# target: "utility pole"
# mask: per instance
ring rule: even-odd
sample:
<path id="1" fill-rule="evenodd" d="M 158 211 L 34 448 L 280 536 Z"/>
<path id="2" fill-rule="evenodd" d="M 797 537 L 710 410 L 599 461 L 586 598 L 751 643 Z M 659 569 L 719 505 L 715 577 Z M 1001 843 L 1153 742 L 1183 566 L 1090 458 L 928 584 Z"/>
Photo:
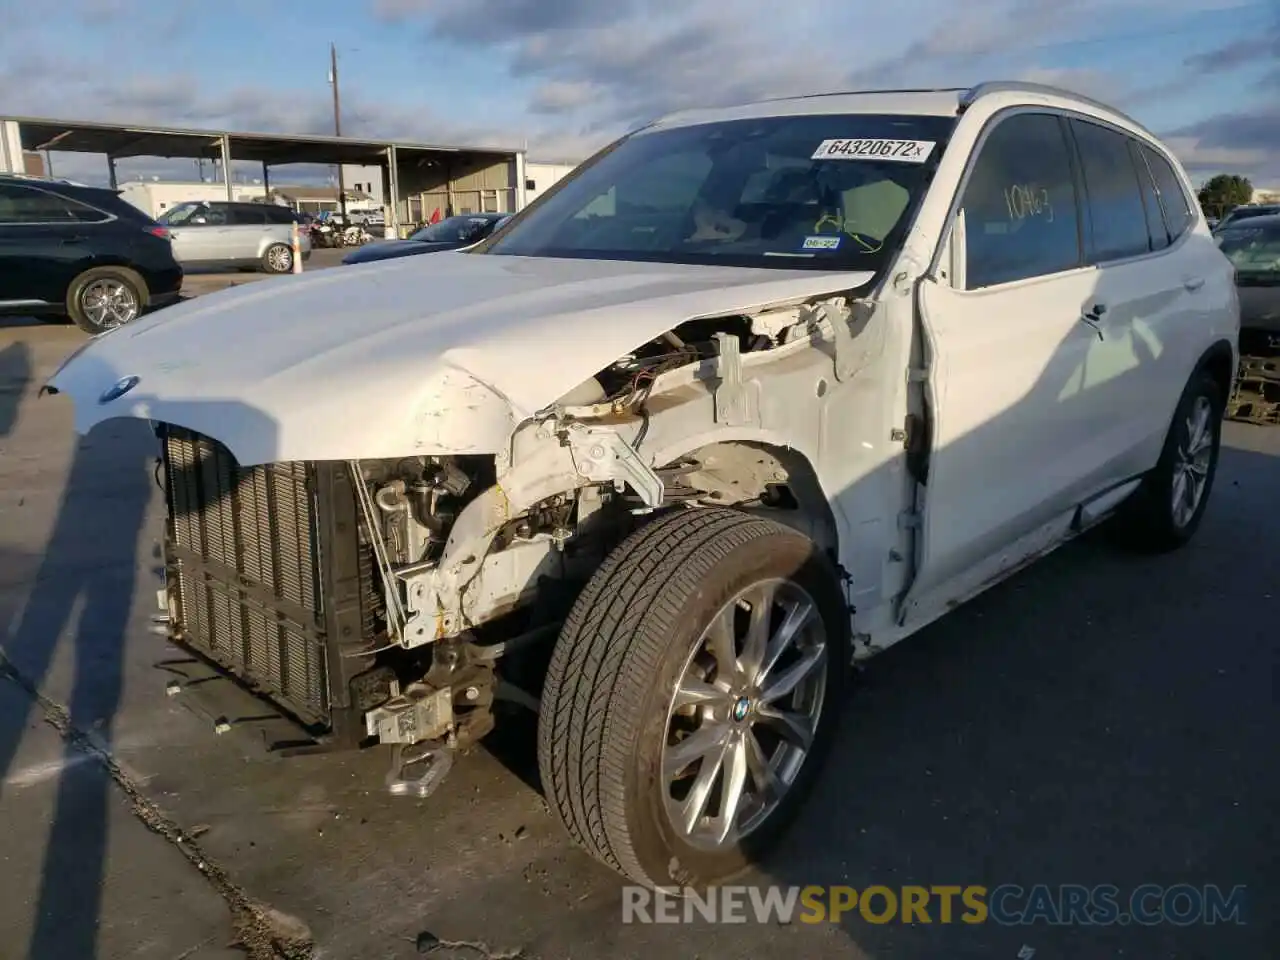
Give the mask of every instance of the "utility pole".
<path id="1" fill-rule="evenodd" d="M 340 93 L 336 49 L 336 44 L 331 41 L 331 53 L 330 80 L 333 90 L 334 128 L 336 137 L 341 137 L 341 124 Z M 347 212 L 343 168 L 343 164 L 339 160 L 337 174 L 339 208 L 345 223 Z"/>

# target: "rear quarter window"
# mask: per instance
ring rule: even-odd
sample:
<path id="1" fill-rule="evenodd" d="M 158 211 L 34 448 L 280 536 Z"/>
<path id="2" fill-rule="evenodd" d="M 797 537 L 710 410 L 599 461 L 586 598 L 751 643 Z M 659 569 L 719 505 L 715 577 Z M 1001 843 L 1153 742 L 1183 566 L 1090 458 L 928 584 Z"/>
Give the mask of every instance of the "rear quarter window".
<path id="1" fill-rule="evenodd" d="M 108 190 L 85 190 L 67 194 L 72 197 L 124 220 L 145 225 L 151 225 L 156 222 L 148 214 L 124 199 L 118 193 Z"/>
<path id="2" fill-rule="evenodd" d="M 1142 153 L 1155 183 L 1161 203 L 1170 243 L 1175 241 L 1190 229 L 1195 219 L 1190 202 L 1179 178 L 1168 160 L 1150 147 L 1142 145 Z"/>
<path id="3" fill-rule="evenodd" d="M 1157 251 L 1167 248 L 1172 241 L 1170 230 L 1166 224 L 1158 189 L 1142 154 L 1142 146 L 1136 141 L 1130 139 L 1129 144 L 1131 156 L 1138 173 L 1147 225 L 1150 250 Z"/>

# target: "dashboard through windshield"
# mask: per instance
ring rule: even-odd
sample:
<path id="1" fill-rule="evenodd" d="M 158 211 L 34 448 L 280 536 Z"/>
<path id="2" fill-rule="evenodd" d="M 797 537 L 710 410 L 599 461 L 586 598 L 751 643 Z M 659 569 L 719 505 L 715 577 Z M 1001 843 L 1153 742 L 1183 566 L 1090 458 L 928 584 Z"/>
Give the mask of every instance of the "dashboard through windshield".
<path id="1" fill-rule="evenodd" d="M 579 170 L 477 252 L 498 255 L 635 260 L 793 269 L 878 269 L 901 238 L 955 119 L 929 116 L 805 115 L 761 118 L 648 130 L 632 135 Z"/>

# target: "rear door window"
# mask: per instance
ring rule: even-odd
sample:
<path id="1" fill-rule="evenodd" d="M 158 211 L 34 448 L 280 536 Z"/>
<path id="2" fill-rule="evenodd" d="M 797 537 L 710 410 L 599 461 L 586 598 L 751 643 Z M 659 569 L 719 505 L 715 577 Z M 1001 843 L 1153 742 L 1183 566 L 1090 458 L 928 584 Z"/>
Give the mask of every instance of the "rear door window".
<path id="1" fill-rule="evenodd" d="M 251 206 L 231 207 L 229 222 L 233 225 L 242 226 L 265 225 L 268 221 L 266 209 Z"/>
<path id="2" fill-rule="evenodd" d="M 210 226 L 223 226 L 228 225 L 231 221 L 227 207 L 219 204 L 211 204 L 198 213 L 194 219 L 198 220 L 202 217 L 205 225 Z"/>
<path id="3" fill-rule="evenodd" d="M 1087 247 L 1090 262 L 1100 263 L 1136 256 L 1150 251 L 1147 220 L 1137 168 L 1129 151 L 1128 136 L 1092 123 L 1074 119 L 1070 121 L 1081 158 L 1082 171 L 1091 224 Z"/>
<path id="4" fill-rule="evenodd" d="M 964 217 L 966 287 L 972 289 L 1056 273 L 1078 266 L 1081 262 L 1076 188 L 1061 120 L 1053 114 L 1018 114 L 1000 122 L 983 143 L 964 192 L 961 207 Z"/>
<path id="5" fill-rule="evenodd" d="M 289 208 L 273 204 L 271 205 L 265 205 L 262 209 L 268 223 L 277 224 L 290 224 L 294 222 L 301 222 L 300 216 L 296 214 Z"/>

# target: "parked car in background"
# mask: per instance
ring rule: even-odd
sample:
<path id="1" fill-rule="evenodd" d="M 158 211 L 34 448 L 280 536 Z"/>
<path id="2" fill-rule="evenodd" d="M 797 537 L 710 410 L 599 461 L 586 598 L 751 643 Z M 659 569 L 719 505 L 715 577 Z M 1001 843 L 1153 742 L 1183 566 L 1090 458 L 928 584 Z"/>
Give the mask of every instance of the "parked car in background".
<path id="1" fill-rule="evenodd" d="M 422 228 L 403 239 L 368 244 L 346 255 L 343 259 L 343 264 L 355 264 L 435 252 L 459 249 L 480 242 L 496 230 L 499 225 L 512 215 L 503 213 L 479 213 L 453 216 Z"/>
<path id="2" fill-rule="evenodd" d="M 1280 206 L 1278 212 L 1269 215 L 1239 219 L 1218 231 L 1216 236 L 1220 250 L 1234 264 L 1240 304 L 1242 334 L 1265 334 L 1270 340 L 1280 338 Z"/>
<path id="3" fill-rule="evenodd" d="M 253 267 L 269 273 L 284 274 L 293 270 L 292 225 L 299 222 L 299 243 L 303 261 L 308 260 L 311 250 L 311 232 L 298 221 L 299 215 L 290 208 L 272 204 L 237 202 L 190 201 L 176 205 L 160 217 L 159 222 L 170 230 L 175 255 L 185 267 Z"/>
<path id="4" fill-rule="evenodd" d="M 0 174 L 0 315 L 31 315 L 54 320 L 69 318 L 88 333 L 98 334 L 133 320 L 144 310 L 178 299 L 184 273 L 172 250 L 168 230 L 122 198 L 118 191 L 49 179 Z"/>
<path id="5" fill-rule="evenodd" d="M 1253 204 L 1237 206 L 1220 219 L 1213 228 L 1215 233 L 1241 221 L 1266 216 L 1280 214 L 1280 204 L 1271 203 L 1267 204 Z"/>
<path id="6" fill-rule="evenodd" d="M 380 227 L 385 226 L 385 212 L 381 207 L 349 208 L 347 212 L 350 223 L 370 227 Z"/>

